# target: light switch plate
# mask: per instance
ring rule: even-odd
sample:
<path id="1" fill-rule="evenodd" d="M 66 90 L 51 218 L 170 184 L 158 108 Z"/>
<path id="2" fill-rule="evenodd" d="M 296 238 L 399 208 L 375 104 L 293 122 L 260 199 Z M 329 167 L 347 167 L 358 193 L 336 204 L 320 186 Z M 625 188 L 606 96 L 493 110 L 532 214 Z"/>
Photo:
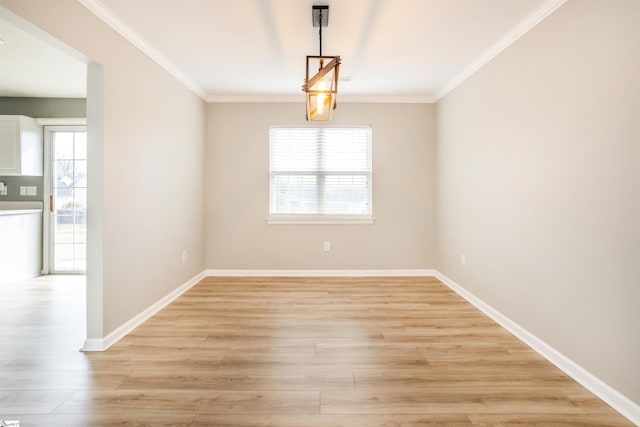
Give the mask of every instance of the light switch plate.
<path id="1" fill-rule="evenodd" d="M 26 196 L 27 194 L 27 187 L 25 186 L 20 186 L 20 193 L 19 191 L 20 196 Z"/>
<path id="2" fill-rule="evenodd" d="M 37 196 L 37 186 L 27 186 L 27 196 Z"/>

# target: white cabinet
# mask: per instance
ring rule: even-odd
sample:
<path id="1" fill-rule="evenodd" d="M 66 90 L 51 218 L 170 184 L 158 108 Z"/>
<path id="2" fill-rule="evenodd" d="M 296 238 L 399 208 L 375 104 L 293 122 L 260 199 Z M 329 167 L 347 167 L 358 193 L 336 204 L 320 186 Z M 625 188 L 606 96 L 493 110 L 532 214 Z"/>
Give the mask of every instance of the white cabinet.
<path id="1" fill-rule="evenodd" d="M 0 202 L 0 260 L 0 285 L 30 278 L 40 274 L 42 267 L 42 202 Z"/>
<path id="2" fill-rule="evenodd" d="M 0 116 L 0 176 L 7 175 L 28 175 L 43 176 L 43 141 L 42 126 L 38 125 L 35 119 L 26 116 L 10 115 Z"/>

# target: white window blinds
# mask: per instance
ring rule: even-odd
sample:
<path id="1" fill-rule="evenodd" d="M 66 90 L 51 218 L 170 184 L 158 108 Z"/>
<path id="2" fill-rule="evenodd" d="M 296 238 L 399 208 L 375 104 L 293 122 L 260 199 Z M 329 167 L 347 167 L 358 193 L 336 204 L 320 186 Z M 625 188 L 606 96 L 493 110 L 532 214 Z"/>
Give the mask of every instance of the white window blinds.
<path id="1" fill-rule="evenodd" d="M 331 127 L 313 128 L 295 128 L 271 127 L 269 136 L 270 168 L 270 215 L 320 215 L 371 216 L 371 181 L 372 147 L 371 127 L 335 128 Z"/>

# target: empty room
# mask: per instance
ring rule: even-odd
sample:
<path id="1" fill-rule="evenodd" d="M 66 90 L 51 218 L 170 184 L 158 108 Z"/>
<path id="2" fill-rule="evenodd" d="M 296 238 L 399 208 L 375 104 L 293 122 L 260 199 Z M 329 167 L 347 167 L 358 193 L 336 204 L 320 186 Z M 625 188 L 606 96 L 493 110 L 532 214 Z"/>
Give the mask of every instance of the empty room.
<path id="1" fill-rule="evenodd" d="M 0 0 L 0 426 L 514 426 L 519 425 L 640 426 L 640 25 L 640 1 L 627 0 Z"/>

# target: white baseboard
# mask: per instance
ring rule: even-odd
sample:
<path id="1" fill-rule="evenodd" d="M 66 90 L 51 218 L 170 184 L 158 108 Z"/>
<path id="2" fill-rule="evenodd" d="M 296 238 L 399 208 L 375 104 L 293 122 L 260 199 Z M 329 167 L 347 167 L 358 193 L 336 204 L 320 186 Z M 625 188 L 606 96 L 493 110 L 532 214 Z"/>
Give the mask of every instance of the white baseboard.
<path id="1" fill-rule="evenodd" d="M 81 350 L 86 352 L 95 351 L 104 351 L 151 317 L 176 299 L 181 295 L 203 279 L 206 273 L 201 272 L 176 289 L 171 292 L 116 329 L 102 339 L 86 339 Z"/>
<path id="2" fill-rule="evenodd" d="M 87 338 L 84 343 L 82 349 L 81 347 L 80 351 L 85 352 L 100 352 L 106 350 L 106 348 L 104 348 L 104 339 L 91 339 Z"/>
<path id="3" fill-rule="evenodd" d="M 206 276 L 219 277 L 435 277 L 437 271 L 433 269 L 391 269 L 369 270 L 267 270 L 239 270 L 217 269 L 211 269 L 205 271 Z"/>
<path id="4" fill-rule="evenodd" d="M 640 425 L 640 406 L 595 376 L 542 340 L 519 325 L 492 307 L 440 272 L 436 272 L 435 276 L 447 286 L 510 332 L 546 359 L 608 404 L 634 424 Z"/>

